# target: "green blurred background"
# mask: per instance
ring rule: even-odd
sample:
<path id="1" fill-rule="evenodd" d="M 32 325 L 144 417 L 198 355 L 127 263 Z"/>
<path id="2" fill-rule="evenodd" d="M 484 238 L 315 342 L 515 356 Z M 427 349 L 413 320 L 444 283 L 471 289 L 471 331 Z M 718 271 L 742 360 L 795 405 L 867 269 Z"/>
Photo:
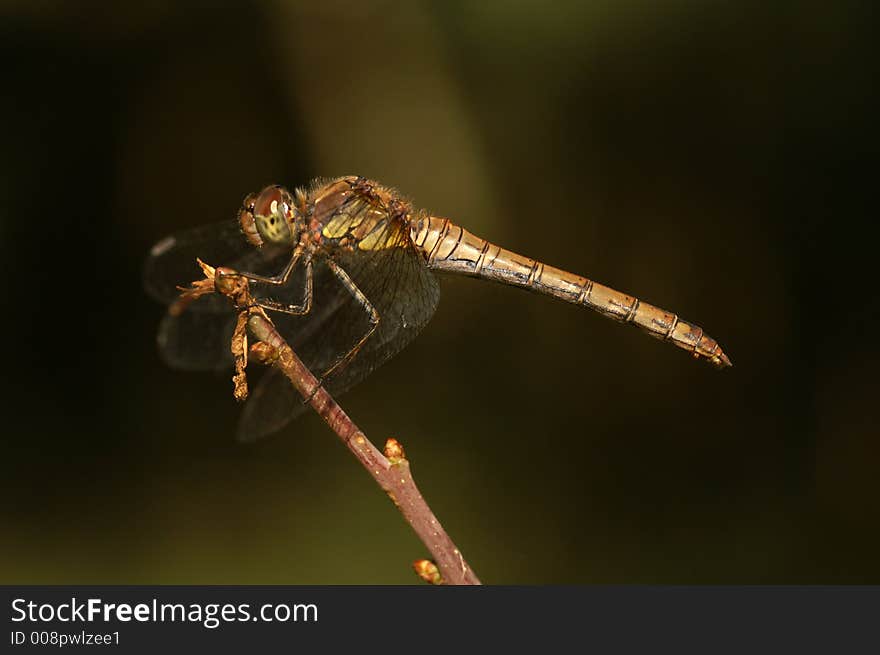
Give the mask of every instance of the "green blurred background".
<path id="1" fill-rule="evenodd" d="M 415 342 L 342 400 L 349 413 L 378 444 L 392 434 L 403 442 L 424 495 L 483 580 L 490 583 L 880 583 L 880 445 L 877 415 L 876 166 L 876 57 L 868 3 L 667 2 L 239 2 L 218 3 L 5 3 L 0 24 L 3 147 L 0 162 L 0 244 L 4 283 L 0 531 L 0 583 L 411 583 L 410 564 L 427 553 L 382 492 L 317 417 L 308 415 L 272 439 L 247 447 L 235 443 L 236 406 L 228 376 L 168 371 L 158 359 L 154 335 L 163 310 L 143 294 L 139 272 L 150 245 L 170 232 L 233 216 L 243 196 L 273 181 L 296 187 L 316 177 L 358 173 L 395 186 L 424 206 L 502 245 L 643 297 L 703 326 L 728 351 L 736 367 L 720 373 L 677 350 L 567 304 L 475 280 L 445 280 L 438 314 Z"/>

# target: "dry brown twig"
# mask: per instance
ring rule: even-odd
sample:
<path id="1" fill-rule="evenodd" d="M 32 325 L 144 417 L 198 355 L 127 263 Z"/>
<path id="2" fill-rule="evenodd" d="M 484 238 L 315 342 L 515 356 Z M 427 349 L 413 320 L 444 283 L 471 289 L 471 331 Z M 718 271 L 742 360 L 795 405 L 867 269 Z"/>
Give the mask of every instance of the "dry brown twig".
<path id="1" fill-rule="evenodd" d="M 384 455 L 373 445 L 305 366 L 275 328 L 270 318 L 263 309 L 253 304 L 247 280 L 230 269 L 212 267 L 199 261 L 205 277 L 184 290 L 178 303 L 171 308 L 172 312 L 184 311 L 187 305 L 199 296 L 216 292 L 227 297 L 239 313 L 231 345 L 235 363 L 234 394 L 239 401 L 247 398 L 246 368 L 249 356 L 263 364 L 275 366 L 286 376 L 296 390 L 326 422 L 390 498 L 431 553 L 433 560 L 417 560 L 413 565 L 417 574 L 425 581 L 434 584 L 474 585 L 481 583 L 460 551 L 438 521 L 417 487 L 401 444 L 395 439 L 387 439 Z M 248 335 L 258 340 L 248 348 Z"/>

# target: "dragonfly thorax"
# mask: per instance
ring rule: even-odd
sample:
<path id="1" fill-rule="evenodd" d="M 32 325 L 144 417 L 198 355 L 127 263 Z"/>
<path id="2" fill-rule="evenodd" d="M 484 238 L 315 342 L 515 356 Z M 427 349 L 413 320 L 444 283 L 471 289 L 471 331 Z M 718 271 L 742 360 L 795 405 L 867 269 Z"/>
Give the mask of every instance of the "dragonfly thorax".
<path id="1" fill-rule="evenodd" d="M 239 213 L 239 220 L 243 231 L 249 242 L 258 247 L 265 244 L 282 246 L 297 244 L 302 222 L 299 216 L 290 193 L 281 186 L 274 185 L 265 188 L 257 195 L 252 194 L 246 198 Z"/>

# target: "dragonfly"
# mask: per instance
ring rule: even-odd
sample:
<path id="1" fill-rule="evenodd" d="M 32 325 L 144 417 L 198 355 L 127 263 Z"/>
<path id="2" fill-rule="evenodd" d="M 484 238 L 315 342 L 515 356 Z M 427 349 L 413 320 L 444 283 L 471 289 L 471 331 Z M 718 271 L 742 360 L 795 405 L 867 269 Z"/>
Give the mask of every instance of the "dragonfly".
<path id="1" fill-rule="evenodd" d="M 245 198 L 235 220 L 194 228 L 163 239 L 152 248 L 145 266 L 144 279 L 148 293 L 171 307 L 159 326 L 158 341 L 161 356 L 172 367 L 188 370 L 219 370 L 232 366 L 230 343 L 236 318 L 225 298 L 215 293 L 197 298 L 183 310 L 180 300 L 180 285 L 194 278 L 197 258 L 232 269 L 249 281 L 255 304 L 269 311 L 276 328 L 330 394 L 336 396 L 350 389 L 413 340 L 435 312 L 439 297 L 437 273 L 461 274 L 514 286 L 588 308 L 621 323 L 636 326 L 649 335 L 668 342 L 721 369 L 731 366 L 731 360 L 703 329 L 671 312 L 586 278 L 518 254 L 472 234 L 449 219 L 419 209 L 393 189 L 358 175 L 316 181 L 293 192 L 275 184 Z M 274 433 L 305 411 L 306 406 L 279 370 L 271 366 L 249 396 L 239 424 L 238 438 L 247 442 Z"/>

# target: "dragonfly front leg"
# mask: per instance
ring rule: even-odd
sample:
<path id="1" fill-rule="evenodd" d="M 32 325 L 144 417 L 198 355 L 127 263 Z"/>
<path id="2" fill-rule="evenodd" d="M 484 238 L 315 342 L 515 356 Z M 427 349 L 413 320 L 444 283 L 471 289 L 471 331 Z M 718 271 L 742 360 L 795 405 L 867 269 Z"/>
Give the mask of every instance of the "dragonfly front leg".
<path id="1" fill-rule="evenodd" d="M 302 257 L 304 250 L 302 246 L 298 246 L 294 251 L 284 269 L 278 274 L 274 276 L 264 276 L 248 272 L 236 271 L 235 274 L 245 278 L 250 282 L 254 282 L 275 285 L 285 285 L 297 263 Z"/>
<path id="2" fill-rule="evenodd" d="M 313 264 L 311 258 L 305 261 L 305 284 L 303 300 L 302 304 L 297 305 L 281 303 L 271 299 L 256 299 L 255 304 L 263 308 L 274 311 L 295 315 L 303 315 L 307 314 L 311 311 L 313 288 Z"/>
<path id="3" fill-rule="evenodd" d="M 325 379 L 350 362 L 378 327 L 380 319 L 379 313 L 346 272 L 331 259 L 327 259 L 327 265 L 343 285 L 352 295 L 358 303 L 370 317 L 370 327 L 355 345 L 342 357 L 327 370 L 322 375 L 319 381 L 319 388 Z"/>
<path id="4" fill-rule="evenodd" d="M 305 273 L 306 277 L 303 304 L 297 305 L 283 303 L 270 299 L 257 299 L 254 304 L 269 310 L 295 315 L 303 315 L 310 312 L 312 299 L 313 275 L 311 253 L 305 261 Z M 284 269 L 277 275 L 269 277 L 247 272 L 240 271 L 230 272 L 225 275 L 243 277 L 249 281 L 277 286 L 285 285 L 304 251 L 303 247 L 296 247 Z"/>

